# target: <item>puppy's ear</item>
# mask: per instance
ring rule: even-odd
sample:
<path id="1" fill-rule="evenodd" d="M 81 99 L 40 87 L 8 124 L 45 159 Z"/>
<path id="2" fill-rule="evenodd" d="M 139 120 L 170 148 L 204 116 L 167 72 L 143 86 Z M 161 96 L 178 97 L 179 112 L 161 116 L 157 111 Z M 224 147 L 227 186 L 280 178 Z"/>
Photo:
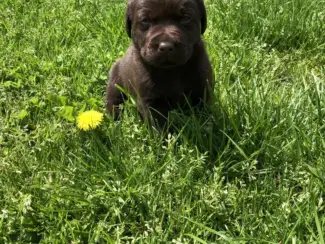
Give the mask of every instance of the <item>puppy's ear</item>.
<path id="1" fill-rule="evenodd" d="M 129 38 L 131 38 L 132 22 L 132 17 L 133 7 L 134 3 L 133 5 L 133 0 L 129 0 L 127 5 L 127 9 L 125 15 L 125 19 L 126 31 Z"/>
<path id="2" fill-rule="evenodd" d="M 201 34 L 205 34 L 204 33 L 207 27 L 207 18 L 206 9 L 204 3 L 204 1 L 202 0 L 197 0 L 198 6 L 200 12 L 201 22 Z"/>

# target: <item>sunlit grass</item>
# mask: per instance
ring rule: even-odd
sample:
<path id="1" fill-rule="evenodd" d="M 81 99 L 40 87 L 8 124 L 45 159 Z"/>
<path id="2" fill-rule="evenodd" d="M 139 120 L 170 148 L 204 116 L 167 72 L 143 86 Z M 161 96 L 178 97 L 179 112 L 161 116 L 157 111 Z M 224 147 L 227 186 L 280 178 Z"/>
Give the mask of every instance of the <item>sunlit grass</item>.
<path id="1" fill-rule="evenodd" d="M 325 223 L 324 211 L 325 171 L 325 19 L 324 0 L 271 0 L 207 1 L 209 25 L 204 37 L 216 75 L 215 95 L 212 106 L 199 114 L 172 113 L 171 122 L 178 132 L 169 136 L 150 131 L 140 123 L 131 103 L 126 104 L 123 120 L 116 122 L 107 117 L 96 130 L 79 131 L 76 119 L 80 112 L 90 110 L 104 112 L 103 99 L 108 71 L 114 61 L 123 54 L 129 43 L 123 24 L 125 3 L 114 1 L 44 1 L 2 0 L 0 4 L 0 243 L 7 243 L 273 243 L 324 243 Z"/>

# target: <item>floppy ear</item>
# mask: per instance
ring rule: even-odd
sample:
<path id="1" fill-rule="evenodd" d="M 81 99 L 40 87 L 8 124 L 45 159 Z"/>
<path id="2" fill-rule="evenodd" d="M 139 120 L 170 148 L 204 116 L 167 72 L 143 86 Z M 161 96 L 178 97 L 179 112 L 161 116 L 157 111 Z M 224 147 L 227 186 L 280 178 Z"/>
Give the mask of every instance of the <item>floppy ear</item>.
<path id="1" fill-rule="evenodd" d="M 125 15 L 125 19 L 126 31 L 129 38 L 131 38 L 132 22 L 132 17 L 133 1 L 131 0 L 129 2 L 128 0 L 127 9 Z"/>
<path id="2" fill-rule="evenodd" d="M 198 3 L 198 7 L 200 12 L 201 24 L 201 34 L 205 34 L 204 33 L 207 27 L 207 19 L 206 10 L 203 0 L 199 0 L 197 1 Z"/>

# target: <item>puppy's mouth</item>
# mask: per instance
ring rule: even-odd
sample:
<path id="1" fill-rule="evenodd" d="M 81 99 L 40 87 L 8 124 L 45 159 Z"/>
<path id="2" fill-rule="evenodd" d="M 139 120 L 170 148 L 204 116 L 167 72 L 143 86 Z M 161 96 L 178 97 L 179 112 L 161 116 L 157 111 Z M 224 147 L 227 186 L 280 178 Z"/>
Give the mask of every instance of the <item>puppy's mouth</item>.
<path id="1" fill-rule="evenodd" d="M 171 60 L 167 60 L 158 65 L 159 67 L 167 69 L 169 68 L 173 68 L 179 66 L 179 64 L 175 62 L 169 61 Z"/>
<path id="2" fill-rule="evenodd" d="M 165 69 L 169 69 L 176 68 L 180 66 L 185 65 L 186 63 L 189 59 L 191 57 L 192 51 L 189 47 L 183 44 L 177 44 L 179 45 L 175 45 L 173 50 L 168 52 L 159 50 L 157 46 L 158 45 L 154 45 L 144 46 L 141 50 L 141 55 L 144 60 L 147 64 L 151 65 L 157 68 Z"/>

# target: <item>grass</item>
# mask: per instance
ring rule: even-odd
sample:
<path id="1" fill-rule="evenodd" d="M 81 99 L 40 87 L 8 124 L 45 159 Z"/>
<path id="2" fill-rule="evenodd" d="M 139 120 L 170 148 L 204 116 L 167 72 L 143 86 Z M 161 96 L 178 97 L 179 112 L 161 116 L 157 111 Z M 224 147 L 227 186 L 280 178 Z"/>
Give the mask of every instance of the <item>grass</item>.
<path id="1" fill-rule="evenodd" d="M 135 116 L 132 103 L 127 104 L 123 121 L 113 123 L 108 116 L 98 130 L 82 133 L 76 128 L 75 119 L 78 113 L 86 109 L 104 110 L 103 99 L 107 73 L 113 62 L 122 55 L 130 42 L 124 30 L 123 24 L 125 1 L 83 0 L 30 1 L 18 0 L 1 0 L 0 8 L 0 243 L 324 243 L 325 221 L 325 23 L 325 0 L 207 0 L 208 18 L 208 29 L 204 36 L 216 76 L 215 96 L 212 107 L 205 111 L 207 116 L 184 115 L 175 113 L 173 117 L 180 129 L 178 133 L 165 137 L 157 133 L 151 133 Z"/>

